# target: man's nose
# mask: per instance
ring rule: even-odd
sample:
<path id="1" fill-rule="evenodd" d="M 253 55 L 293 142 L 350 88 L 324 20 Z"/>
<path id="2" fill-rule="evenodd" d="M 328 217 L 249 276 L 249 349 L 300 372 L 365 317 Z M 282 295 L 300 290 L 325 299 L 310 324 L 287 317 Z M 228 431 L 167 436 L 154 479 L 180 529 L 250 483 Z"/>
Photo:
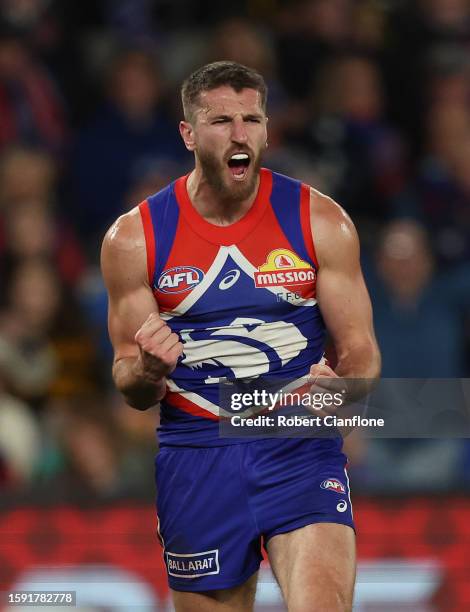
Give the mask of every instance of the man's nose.
<path id="1" fill-rule="evenodd" d="M 242 117 L 234 117 L 232 124 L 232 141 L 238 143 L 245 143 L 247 140 L 247 133 L 245 124 Z"/>

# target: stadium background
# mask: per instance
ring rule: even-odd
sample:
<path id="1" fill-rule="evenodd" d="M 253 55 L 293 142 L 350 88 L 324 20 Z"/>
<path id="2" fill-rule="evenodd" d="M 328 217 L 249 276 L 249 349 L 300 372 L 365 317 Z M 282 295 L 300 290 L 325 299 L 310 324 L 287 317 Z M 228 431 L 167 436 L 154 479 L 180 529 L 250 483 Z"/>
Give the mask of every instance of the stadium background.
<path id="1" fill-rule="evenodd" d="M 0 0 L 0 590 L 51 584 L 78 584 L 86 609 L 137 608 L 170 609 L 160 550 L 155 537 L 153 466 L 157 410 L 139 413 L 125 406 L 114 390 L 110 378 L 111 352 L 106 333 L 106 299 L 98 268 L 100 240 L 113 218 L 191 167 L 177 131 L 179 82 L 195 67 L 214 59 L 232 59 L 257 68 L 266 78 L 270 87 L 268 167 L 304 180 L 337 199 L 353 217 L 361 236 L 364 268 L 375 309 L 376 330 L 384 359 L 383 376 L 399 378 L 468 377 L 470 366 L 470 53 L 470 3 L 466 0 L 242 0 L 222 3 L 185 0 Z M 347 441 L 357 523 L 360 565 L 356 609 L 432 611 L 470 609 L 468 554 L 470 535 L 470 445 L 467 439 L 368 440 L 353 434 Z M 258 597 L 260 610 L 277 609 L 277 593 L 265 568 Z"/>

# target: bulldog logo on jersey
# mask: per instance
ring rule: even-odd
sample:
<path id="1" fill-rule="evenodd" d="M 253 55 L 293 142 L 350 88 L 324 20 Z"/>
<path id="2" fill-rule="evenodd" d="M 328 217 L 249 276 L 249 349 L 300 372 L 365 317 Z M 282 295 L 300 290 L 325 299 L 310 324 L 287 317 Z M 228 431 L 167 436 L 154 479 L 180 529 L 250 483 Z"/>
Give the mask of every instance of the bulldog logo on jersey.
<path id="1" fill-rule="evenodd" d="M 255 287 L 259 288 L 279 286 L 301 285 L 310 283 L 315 281 L 316 275 L 314 268 L 307 262 L 303 260 L 295 253 L 287 249 L 275 249 L 269 253 L 265 264 L 261 265 L 254 274 Z"/>
<path id="2" fill-rule="evenodd" d="M 191 266 L 178 266 L 173 268 L 163 271 L 159 278 L 157 286 L 158 290 L 164 293 L 183 293 L 191 290 L 203 280 L 204 276 L 203 271 L 198 268 Z"/>

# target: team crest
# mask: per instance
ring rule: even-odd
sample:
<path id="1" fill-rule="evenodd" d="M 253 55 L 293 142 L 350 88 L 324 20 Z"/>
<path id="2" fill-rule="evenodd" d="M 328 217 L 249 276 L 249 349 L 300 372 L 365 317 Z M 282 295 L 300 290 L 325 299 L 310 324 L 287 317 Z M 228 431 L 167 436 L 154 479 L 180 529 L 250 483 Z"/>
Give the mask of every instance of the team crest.
<path id="1" fill-rule="evenodd" d="M 280 286 L 301 285 L 311 283 L 315 281 L 316 275 L 314 268 L 307 262 L 298 257 L 294 252 L 287 249 L 275 249 L 269 253 L 265 264 L 261 265 L 254 274 L 255 287 L 259 288 Z"/>
<path id="2" fill-rule="evenodd" d="M 164 293 L 183 293 L 191 290 L 203 281 L 204 275 L 203 271 L 198 268 L 191 266 L 178 266 L 173 268 L 163 271 L 158 280 L 157 287 L 158 290 Z"/>

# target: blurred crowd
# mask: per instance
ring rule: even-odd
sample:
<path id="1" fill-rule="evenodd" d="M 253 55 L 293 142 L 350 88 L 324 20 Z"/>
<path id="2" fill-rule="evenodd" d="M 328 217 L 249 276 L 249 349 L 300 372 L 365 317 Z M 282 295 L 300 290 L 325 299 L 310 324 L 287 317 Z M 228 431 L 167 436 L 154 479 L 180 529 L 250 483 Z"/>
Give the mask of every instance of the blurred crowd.
<path id="1" fill-rule="evenodd" d="M 374 307 L 376 332 L 383 356 L 383 376 L 392 378 L 469 377 L 470 365 L 470 0 L 244 0 L 220 3 L 186 0 L 0 0 L 0 496 L 30 494 L 53 498 L 106 499 L 129 494 L 153 495 L 153 459 L 158 409 L 139 414 L 125 405 L 114 390 L 109 372 L 112 356 L 106 329 L 106 297 L 98 269 L 100 242 L 113 219 L 189 169 L 192 161 L 180 141 L 177 125 L 181 116 L 179 84 L 193 69 L 211 60 L 230 59 L 254 67 L 264 75 L 269 85 L 269 148 L 264 165 L 314 185 L 341 203 L 352 217 L 361 236 L 364 268 Z M 367 492 L 442 491 L 469 484 L 470 446 L 466 440 L 368 440 L 353 436 L 347 443 L 356 485 Z"/>

